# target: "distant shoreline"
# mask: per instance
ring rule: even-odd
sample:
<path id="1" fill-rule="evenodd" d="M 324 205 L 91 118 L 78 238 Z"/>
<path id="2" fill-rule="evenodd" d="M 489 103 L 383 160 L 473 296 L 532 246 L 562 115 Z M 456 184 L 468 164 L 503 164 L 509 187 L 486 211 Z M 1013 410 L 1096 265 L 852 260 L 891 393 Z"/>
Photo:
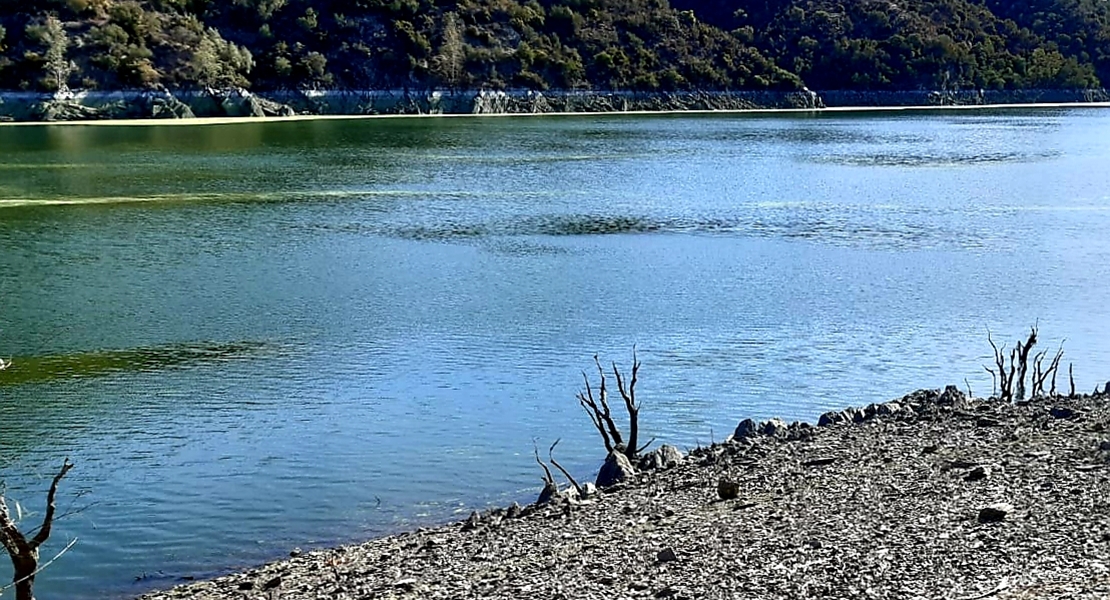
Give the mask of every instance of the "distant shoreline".
<path id="1" fill-rule="evenodd" d="M 660 116 L 689 115 L 738 115 L 763 116 L 808 114 L 885 113 L 914 112 L 953 112 L 1003 110 L 1086 109 L 1110 109 L 1110 102 L 1061 102 L 1057 103 L 1016 103 L 969 105 L 849 106 L 818 108 L 689 109 L 609 111 L 597 112 L 478 113 L 390 114 L 303 114 L 287 116 L 199 117 L 184 119 L 160 119 L 156 118 L 80 120 L 72 121 L 0 121 L 0 127 L 51 126 L 206 126 L 289 122 L 394 119 L 420 119 L 572 117 Z"/>
<path id="2" fill-rule="evenodd" d="M 427 91 L 416 93 L 400 90 L 368 91 L 288 91 L 259 95 L 243 90 L 208 90 L 177 93 L 130 91 L 108 92 L 83 92 L 58 95 L 0 91 L 0 125 L 64 124 L 69 125 L 217 125 L 268 122 L 416 117 L 494 117 L 609 115 L 750 115 L 755 116 L 834 113 L 874 113 L 973 110 L 1055 109 L 1065 108 L 1110 108 L 1110 94 L 1103 90 L 1040 90 L 933 92 L 921 91 L 892 92 L 812 91 L 683 92 L 674 93 L 550 91 L 542 93 L 525 90 L 504 91 Z"/>

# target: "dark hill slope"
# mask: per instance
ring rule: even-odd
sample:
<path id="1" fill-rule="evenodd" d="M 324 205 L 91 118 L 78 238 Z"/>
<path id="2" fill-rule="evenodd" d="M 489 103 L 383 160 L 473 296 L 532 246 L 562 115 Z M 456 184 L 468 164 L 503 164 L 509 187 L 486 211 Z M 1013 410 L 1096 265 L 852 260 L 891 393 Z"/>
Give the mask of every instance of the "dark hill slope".
<path id="1" fill-rule="evenodd" d="M 1015 11 L 995 12 L 996 5 L 1010 4 L 1010 0 L 986 0 L 986 4 L 967 0 L 673 0 L 674 7 L 692 11 L 701 18 L 753 44 L 781 66 L 798 74 L 810 87 L 826 89 L 1079 88 L 1099 85 L 1094 59 L 1110 51 L 1104 36 L 1099 51 L 1089 47 L 1086 55 L 1079 53 L 1077 43 L 1066 47 L 1051 40 L 1101 28 L 1099 12 L 1064 11 L 1065 3 L 1094 3 L 1098 0 L 1025 0 L 1054 6 L 1045 8 L 1060 26 L 1056 29 L 1035 24 L 1036 18 L 1012 20 Z M 1096 40 L 1096 34 L 1086 33 L 1084 40 Z M 1085 46 L 1098 46 L 1099 42 L 1092 41 Z"/>
<path id="2" fill-rule="evenodd" d="M 483 87 L 684 89 L 795 88 L 798 80 L 734 36 L 680 14 L 661 0 L 580 0 L 567 3 L 506 0 L 462 0 L 458 2 L 411 0 L 0 0 L 0 87 L 11 89 L 54 89 L 62 83 L 87 88 L 197 87 L 239 85 L 260 89 L 317 88 Z"/>
<path id="3" fill-rule="evenodd" d="M 321 88 L 360 89 L 449 87 L 672 90 L 679 89 L 793 89 L 802 83 L 820 89 L 1078 88 L 1096 86 L 1110 79 L 1110 3 L 1100 0 L 693 0 L 387 0 L 0 0 L 0 89 L 54 90 L 64 85 L 85 89 L 247 87 L 259 90 Z"/>
<path id="4" fill-rule="evenodd" d="M 1098 76 L 1104 83 L 1110 80 L 1110 3 L 1103 0 L 985 0 L 984 5 L 1001 18 L 1009 19 L 1044 39 L 1049 46 L 1053 46 L 1064 55 L 1076 58 L 1079 62 L 1092 64 Z"/>

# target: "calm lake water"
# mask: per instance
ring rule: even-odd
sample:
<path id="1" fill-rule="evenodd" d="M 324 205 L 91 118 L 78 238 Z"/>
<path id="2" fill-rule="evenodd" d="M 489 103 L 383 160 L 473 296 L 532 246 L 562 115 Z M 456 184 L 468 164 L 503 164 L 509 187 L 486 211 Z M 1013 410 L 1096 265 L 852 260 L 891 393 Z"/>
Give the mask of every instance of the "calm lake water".
<path id="1" fill-rule="evenodd" d="M 886 400 L 921 387 L 970 383 L 976 393 L 989 393 L 987 326 L 1010 343 L 1038 319 L 1046 348 L 1063 339 L 1083 392 L 1110 378 L 1110 110 L 1078 110 L 789 116 L 582 117 L 513 119 L 407 119 L 196 126 L 0 127 L 0 353 L 16 365 L 0 375 L 0 472 L 10 498 L 39 513 L 50 475 L 67 455 L 78 464 L 62 485 L 61 509 L 82 509 L 59 522 L 45 559 L 77 536 L 77 545 L 38 579 L 41 599 L 126 596 L 282 556 L 292 548 L 359 540 L 464 514 L 472 508 L 532 499 L 541 486 L 531 447 L 561 438 L 560 457 L 584 478 L 598 467 L 601 444 L 573 398 L 596 352 L 627 367 L 634 344 L 643 362 L 639 387 L 646 434 L 681 447 L 723 439 L 744 416 L 812 419 L 825 410 Z"/>

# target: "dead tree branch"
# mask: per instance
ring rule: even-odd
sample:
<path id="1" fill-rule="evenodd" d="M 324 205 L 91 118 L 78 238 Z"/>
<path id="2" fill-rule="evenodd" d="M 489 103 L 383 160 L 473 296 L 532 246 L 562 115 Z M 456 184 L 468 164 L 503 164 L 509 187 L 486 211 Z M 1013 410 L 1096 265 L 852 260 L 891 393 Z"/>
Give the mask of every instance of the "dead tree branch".
<path id="1" fill-rule="evenodd" d="M 1075 382 L 1073 372 L 1073 363 L 1069 363 L 1069 398 L 1076 398 L 1075 386 Z"/>
<path id="2" fill-rule="evenodd" d="M 544 483 L 544 487 L 541 492 L 535 504 L 545 504 L 554 498 L 558 493 L 558 487 L 549 468 L 540 458 L 538 452 L 538 447 L 535 440 L 533 440 L 535 460 L 540 465 L 544 472 L 542 479 Z"/>
<path id="3" fill-rule="evenodd" d="M 3 496 L 0 496 L 0 542 L 8 552 L 14 567 L 13 582 L 16 592 L 16 600 L 34 600 L 33 591 L 34 578 L 39 571 L 39 549 L 48 539 L 51 533 L 56 511 L 56 496 L 59 483 L 74 466 L 67 458 L 53 479 L 47 495 L 47 505 L 43 520 L 36 534 L 29 541 L 11 517 L 9 509 Z"/>
<path id="4" fill-rule="evenodd" d="M 1060 362 L 1064 353 L 1062 348 L 1065 340 L 1064 339 L 1046 369 L 1042 367 L 1042 363 L 1047 354 L 1047 350 L 1041 352 L 1035 357 L 1032 381 L 1032 388 L 1031 397 L 1036 397 L 1043 396 L 1045 392 L 1044 387 L 1045 381 L 1051 378 L 1051 384 L 1049 395 L 1056 396 L 1056 374 L 1059 368 Z"/>
<path id="5" fill-rule="evenodd" d="M 557 439 L 551 446 L 549 449 L 549 460 L 568 480 L 574 488 L 580 499 L 584 499 L 587 495 L 586 491 L 563 466 L 554 459 L 553 455 L 553 451 L 561 440 L 562 439 Z"/>
<path id="6" fill-rule="evenodd" d="M 585 387 L 584 391 L 577 394 L 577 399 L 602 437 L 607 453 L 611 453 L 613 450 L 623 447 L 623 439 L 619 430 L 613 420 L 611 410 L 607 400 L 607 394 L 605 373 L 596 354 L 594 359 L 599 375 L 598 395 L 596 400 L 587 374 L 583 372 Z"/>
<path id="7" fill-rule="evenodd" d="M 1024 400 L 1026 395 L 1026 379 L 1029 367 L 1029 356 L 1038 339 L 1038 330 L 1036 325 L 1031 328 L 1030 334 L 1024 342 L 1018 340 L 1012 350 L 1007 354 L 1005 347 L 999 348 L 988 329 L 988 341 L 992 348 L 995 365 L 993 369 L 984 365 L 984 369 L 992 375 L 992 379 L 997 382 L 998 396 L 1000 400 L 1008 402 Z M 1042 369 L 1042 363 L 1045 353 L 1034 355 L 1033 360 L 1034 365 L 1032 384 L 1033 397 L 1043 392 L 1043 385 L 1056 369 L 1062 353 L 1062 347 L 1060 353 L 1050 364 L 1048 369 Z"/>
<path id="8" fill-rule="evenodd" d="M 602 437 L 607 453 L 616 451 L 626 455 L 631 461 L 636 462 L 640 453 L 652 442 L 639 446 L 639 424 L 638 419 L 641 405 L 636 398 L 636 385 L 641 364 L 633 348 L 633 363 L 630 373 L 630 377 L 626 380 L 616 363 L 612 363 L 612 372 L 616 380 L 618 390 L 629 418 L 628 433 L 628 441 L 626 445 L 620 429 L 615 422 L 608 400 L 605 373 L 597 356 L 593 357 L 599 374 L 600 381 L 596 398 L 588 376 L 584 373 L 585 389 L 576 395 L 579 403 L 586 412 L 595 428 Z"/>
<path id="9" fill-rule="evenodd" d="M 995 343 L 989 328 L 988 331 L 988 341 L 992 347 L 995 366 L 995 370 L 984 365 L 984 369 L 991 373 L 993 379 L 997 381 L 997 387 L 999 394 L 999 398 L 1003 401 L 1008 401 L 1012 400 L 1013 394 L 1012 388 L 1014 375 L 1014 370 L 1007 367 L 1005 347 L 999 348 Z M 1011 353 L 1011 362 L 1013 357 Z"/>

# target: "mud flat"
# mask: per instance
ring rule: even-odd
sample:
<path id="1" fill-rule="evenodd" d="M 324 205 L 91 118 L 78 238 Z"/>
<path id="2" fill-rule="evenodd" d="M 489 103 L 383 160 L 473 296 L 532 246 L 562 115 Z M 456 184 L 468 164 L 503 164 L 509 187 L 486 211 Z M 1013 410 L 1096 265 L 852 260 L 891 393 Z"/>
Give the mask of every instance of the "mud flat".
<path id="1" fill-rule="evenodd" d="M 819 425 L 742 422 L 730 440 L 655 466 L 584 500 L 560 497 L 545 506 L 511 507 L 473 515 L 466 521 L 375 540 L 359 545 L 309 552 L 245 572 L 147 594 L 142 599 L 381 598 L 784 598 L 1001 599 L 1110 597 L 1110 395 L 1042 398 L 1014 405 L 969 398 L 951 386 L 945 390 L 922 390 L 888 403 L 823 415 Z"/>

